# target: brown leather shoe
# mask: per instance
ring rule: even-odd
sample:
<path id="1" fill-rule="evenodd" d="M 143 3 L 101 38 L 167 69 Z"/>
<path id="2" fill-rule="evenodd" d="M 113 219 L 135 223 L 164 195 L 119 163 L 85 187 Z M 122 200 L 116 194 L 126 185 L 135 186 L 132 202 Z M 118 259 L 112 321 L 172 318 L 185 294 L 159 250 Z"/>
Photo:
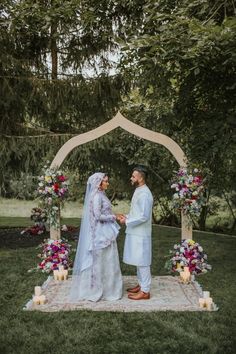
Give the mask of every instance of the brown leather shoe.
<path id="1" fill-rule="evenodd" d="M 140 290 L 141 289 L 139 285 L 136 285 L 136 286 L 132 288 L 128 288 L 127 291 L 130 293 L 135 294 L 133 293 L 138 293 Z"/>
<path id="2" fill-rule="evenodd" d="M 134 300 L 146 300 L 150 299 L 150 292 L 146 292 L 148 293 L 141 291 L 137 292 L 139 293 L 133 294 L 129 294 L 128 297 L 129 299 Z"/>

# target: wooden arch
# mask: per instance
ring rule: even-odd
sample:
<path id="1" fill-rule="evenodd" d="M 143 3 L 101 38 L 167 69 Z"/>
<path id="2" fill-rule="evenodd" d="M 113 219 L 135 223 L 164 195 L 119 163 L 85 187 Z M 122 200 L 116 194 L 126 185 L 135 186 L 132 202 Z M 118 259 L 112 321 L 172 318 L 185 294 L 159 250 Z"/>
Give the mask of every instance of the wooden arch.
<path id="1" fill-rule="evenodd" d="M 54 159 L 51 164 L 51 167 L 60 167 L 62 163 L 66 157 L 74 148 L 86 143 L 94 140 L 102 136 L 119 127 L 134 135 L 149 141 L 162 145 L 169 150 L 178 162 L 180 166 L 185 167 L 187 160 L 185 155 L 183 151 L 177 143 L 166 135 L 149 130 L 138 125 L 126 119 L 119 111 L 111 120 L 96 128 L 90 131 L 76 136 L 67 141 L 60 149 L 57 153 Z M 181 230 L 181 239 L 192 238 L 192 228 L 188 225 L 186 216 L 182 214 L 182 218 L 181 222 L 182 226 Z M 50 231 L 50 237 L 54 239 L 60 238 L 60 230 L 55 230 L 51 228 Z"/>

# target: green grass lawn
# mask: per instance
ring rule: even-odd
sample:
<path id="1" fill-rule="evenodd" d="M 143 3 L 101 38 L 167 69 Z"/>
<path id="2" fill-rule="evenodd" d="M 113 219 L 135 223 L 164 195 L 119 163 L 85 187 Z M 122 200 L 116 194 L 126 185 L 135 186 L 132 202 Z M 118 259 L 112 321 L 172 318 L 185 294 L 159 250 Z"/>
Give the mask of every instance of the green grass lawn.
<path id="1" fill-rule="evenodd" d="M 236 344 L 234 335 L 236 318 L 235 281 L 235 256 L 236 237 L 195 232 L 194 237 L 205 249 L 213 268 L 212 272 L 199 277 L 198 280 L 205 290 L 209 290 L 219 308 L 219 312 L 172 312 L 140 313 L 115 313 L 79 311 L 51 313 L 29 312 L 21 310 L 31 297 L 35 285 L 40 285 L 46 280 L 47 276 L 41 273 L 27 273 L 28 270 L 36 265 L 38 251 L 30 241 L 19 240 L 14 243 L 5 244 L 0 250 L 1 287 L 0 296 L 0 353 L 43 354 L 54 353 L 58 354 L 77 353 L 153 353 L 157 354 L 174 353 L 211 354 L 216 353 L 220 354 L 235 353 Z M 153 254 L 152 275 L 165 275 L 164 265 L 165 261 L 164 257 L 175 242 L 180 241 L 180 230 L 166 227 L 154 226 L 153 231 Z M 135 268 L 121 263 L 123 275 L 135 274 Z M 122 229 L 118 243 L 121 257 L 123 252 L 124 233 Z"/>

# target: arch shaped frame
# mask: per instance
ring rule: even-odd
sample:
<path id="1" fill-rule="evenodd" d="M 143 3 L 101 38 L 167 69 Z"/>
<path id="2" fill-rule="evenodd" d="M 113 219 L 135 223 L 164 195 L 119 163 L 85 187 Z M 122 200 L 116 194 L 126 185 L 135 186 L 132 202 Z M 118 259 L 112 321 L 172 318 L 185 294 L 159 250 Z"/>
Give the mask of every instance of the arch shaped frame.
<path id="1" fill-rule="evenodd" d="M 174 140 L 167 136 L 163 134 L 149 130 L 138 125 L 126 119 L 119 111 L 111 120 L 94 129 L 90 131 L 76 136 L 70 139 L 60 148 L 52 162 L 50 167 L 55 169 L 55 167 L 59 168 L 69 153 L 75 148 L 86 143 L 94 140 L 102 136 L 119 127 L 132 134 L 138 137 L 161 145 L 168 149 L 175 158 L 181 167 L 186 167 L 187 159 L 182 149 Z M 187 218 L 182 212 L 181 219 L 181 239 L 192 238 L 192 227 L 188 225 Z M 51 227 L 50 230 L 50 237 L 53 239 L 60 239 L 60 230 L 56 230 Z"/>

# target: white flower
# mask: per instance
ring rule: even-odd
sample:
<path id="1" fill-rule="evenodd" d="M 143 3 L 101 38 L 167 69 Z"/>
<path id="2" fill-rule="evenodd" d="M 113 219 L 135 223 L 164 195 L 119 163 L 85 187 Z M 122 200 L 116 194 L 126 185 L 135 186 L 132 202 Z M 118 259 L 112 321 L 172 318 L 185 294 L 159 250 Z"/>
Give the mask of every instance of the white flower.
<path id="1" fill-rule="evenodd" d="M 197 173 L 198 171 L 198 169 L 196 168 L 194 168 L 194 172 Z"/>
<path id="2" fill-rule="evenodd" d="M 66 225 L 62 225 L 61 230 L 64 231 L 68 231 L 68 229 Z"/>
<path id="3" fill-rule="evenodd" d="M 198 246 L 199 253 L 200 252 L 204 251 L 202 250 L 204 249 L 200 246 Z"/>

